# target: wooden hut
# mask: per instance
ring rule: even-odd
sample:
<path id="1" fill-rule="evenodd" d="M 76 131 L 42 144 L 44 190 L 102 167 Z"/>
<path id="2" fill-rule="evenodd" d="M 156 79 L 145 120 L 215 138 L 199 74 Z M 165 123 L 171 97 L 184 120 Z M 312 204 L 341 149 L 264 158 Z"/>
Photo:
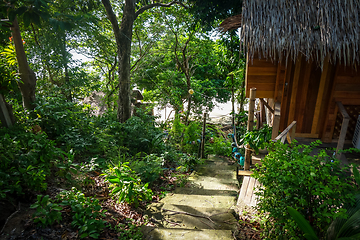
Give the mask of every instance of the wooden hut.
<path id="1" fill-rule="evenodd" d="M 280 107 L 279 129 L 274 129 L 282 131 L 293 121 L 297 121 L 296 132 L 297 137 L 317 138 L 327 143 L 339 138 L 341 127 L 347 111 L 349 115 L 349 127 L 345 130 L 347 139 L 352 139 L 356 123 L 360 110 L 360 0 L 291 0 L 273 0 L 263 1 L 243 0 L 242 18 L 237 15 L 236 19 L 242 19 L 240 31 L 244 50 L 247 54 L 246 77 L 246 93 L 249 97 L 249 88 L 257 88 L 256 97 L 267 99 L 268 103 L 274 108 L 275 104 Z M 236 21 L 227 21 L 220 26 L 224 31 L 240 26 Z"/>

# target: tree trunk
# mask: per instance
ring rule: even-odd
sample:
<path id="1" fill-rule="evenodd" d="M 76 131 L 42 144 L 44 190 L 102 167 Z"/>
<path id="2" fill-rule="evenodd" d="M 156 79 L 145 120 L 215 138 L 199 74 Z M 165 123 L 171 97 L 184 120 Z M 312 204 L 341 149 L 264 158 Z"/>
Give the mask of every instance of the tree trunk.
<path id="1" fill-rule="evenodd" d="M 119 63 L 119 92 L 118 105 L 117 116 L 120 122 L 124 122 L 131 117 L 131 103 L 130 98 L 131 94 L 130 85 L 130 72 L 131 64 L 130 66 L 131 47 L 132 37 L 133 25 L 135 18 L 135 0 L 126 0 L 124 8 L 123 15 L 120 27 L 120 32 L 118 36 L 116 36 L 117 40 L 118 53 Z"/>
<path id="2" fill-rule="evenodd" d="M 126 0 L 124 6 L 121 27 L 119 28 L 118 22 L 116 16 L 113 11 L 109 0 L 101 0 L 104 6 L 108 17 L 112 25 L 113 30 L 117 46 L 118 65 L 119 79 L 119 93 L 117 115 L 119 121 L 124 122 L 131 117 L 130 85 L 130 64 L 131 48 L 132 36 L 133 24 L 136 17 L 135 12 L 135 0 Z"/>
<path id="3" fill-rule="evenodd" d="M 0 92 L 0 119 L 3 126 L 8 128 L 12 126 L 15 123 L 15 119 L 13 115 L 12 108 L 8 103 L 7 104 L 4 97 Z"/>
<path id="4" fill-rule="evenodd" d="M 13 39 L 15 46 L 17 61 L 18 63 L 21 82 L 18 82 L 18 85 L 22 94 L 23 105 L 25 109 L 32 110 L 35 108 L 35 104 L 36 76 L 34 72 L 30 69 L 25 52 L 21 35 L 17 19 L 13 20 L 13 25 L 11 28 Z"/>
<path id="5" fill-rule="evenodd" d="M 146 5 L 136 11 L 135 5 L 137 0 L 125 0 L 125 4 L 123 8 L 123 15 L 121 23 L 119 29 L 119 26 L 116 15 L 114 13 L 111 5 L 110 0 L 101 0 L 104 6 L 108 17 L 112 25 L 113 30 L 117 46 L 117 54 L 119 61 L 118 65 L 119 79 L 119 93 L 118 104 L 117 117 L 120 122 L 124 122 L 131 117 L 131 104 L 130 97 L 131 93 L 130 86 L 130 73 L 131 67 L 130 63 L 133 26 L 135 20 L 140 14 L 149 9 L 155 7 L 169 7 L 174 4 L 178 4 L 184 6 L 181 2 L 173 1 L 167 4 L 156 2 Z"/>

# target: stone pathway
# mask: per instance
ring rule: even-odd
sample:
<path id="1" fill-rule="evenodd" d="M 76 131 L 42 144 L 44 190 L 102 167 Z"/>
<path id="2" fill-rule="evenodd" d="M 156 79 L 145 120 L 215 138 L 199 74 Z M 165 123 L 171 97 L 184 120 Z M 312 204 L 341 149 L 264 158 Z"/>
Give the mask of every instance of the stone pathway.
<path id="1" fill-rule="evenodd" d="M 229 165 L 228 161 L 211 155 L 204 165 L 189 177 L 190 187 L 181 188 L 177 188 L 175 192 L 168 195 L 158 203 L 155 203 L 148 206 L 147 213 L 151 221 L 155 223 L 156 227 L 143 226 L 142 231 L 144 234 L 144 239 L 164 239 L 168 240 L 177 239 L 202 239 L 221 240 L 234 239 L 233 233 L 236 229 L 235 208 L 239 189 L 238 182 L 236 178 L 236 164 Z"/>

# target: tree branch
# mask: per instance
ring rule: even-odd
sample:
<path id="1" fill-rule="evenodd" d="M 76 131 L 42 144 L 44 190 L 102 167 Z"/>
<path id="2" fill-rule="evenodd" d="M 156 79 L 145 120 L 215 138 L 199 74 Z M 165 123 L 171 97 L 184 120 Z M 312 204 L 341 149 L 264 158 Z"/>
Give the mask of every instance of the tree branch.
<path id="1" fill-rule="evenodd" d="M 175 4 L 177 4 L 187 9 L 189 8 L 189 7 L 185 5 L 181 2 L 177 1 L 173 1 L 167 4 L 161 3 L 155 3 L 147 5 L 144 6 L 137 10 L 135 14 L 135 19 L 142 13 L 147 10 L 156 7 L 169 7 Z"/>
<path id="2" fill-rule="evenodd" d="M 105 8 L 107 15 L 107 16 L 110 21 L 112 25 L 112 26 L 115 36 L 119 36 L 120 34 L 120 30 L 116 15 L 115 14 L 113 11 L 111 4 L 109 0 L 102 0 L 102 2 Z M 115 37 L 115 38 L 117 42 L 117 37 Z M 119 44 L 121 43 L 116 43 Z"/>

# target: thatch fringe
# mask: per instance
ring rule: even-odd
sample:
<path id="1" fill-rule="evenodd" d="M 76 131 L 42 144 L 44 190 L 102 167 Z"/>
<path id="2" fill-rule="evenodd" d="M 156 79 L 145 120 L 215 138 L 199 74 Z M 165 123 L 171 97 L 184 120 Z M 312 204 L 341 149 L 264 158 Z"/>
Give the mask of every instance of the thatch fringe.
<path id="1" fill-rule="evenodd" d="M 226 19 L 219 25 L 218 30 L 223 33 L 225 33 L 231 30 L 234 30 L 240 28 L 242 24 L 242 15 L 240 14 L 238 15 L 237 15 L 230 17 Z"/>
<path id="2" fill-rule="evenodd" d="M 259 53 L 267 58 L 278 61 L 291 59 L 295 61 L 298 55 L 303 54 L 308 61 L 310 58 L 322 66 L 325 58 L 328 54 L 331 62 L 339 61 L 345 65 L 359 65 L 360 61 L 360 0 L 268 0 L 264 1 L 260 0 L 243 0 L 241 36 L 247 49 L 250 59 L 253 59 L 255 53 Z"/>

